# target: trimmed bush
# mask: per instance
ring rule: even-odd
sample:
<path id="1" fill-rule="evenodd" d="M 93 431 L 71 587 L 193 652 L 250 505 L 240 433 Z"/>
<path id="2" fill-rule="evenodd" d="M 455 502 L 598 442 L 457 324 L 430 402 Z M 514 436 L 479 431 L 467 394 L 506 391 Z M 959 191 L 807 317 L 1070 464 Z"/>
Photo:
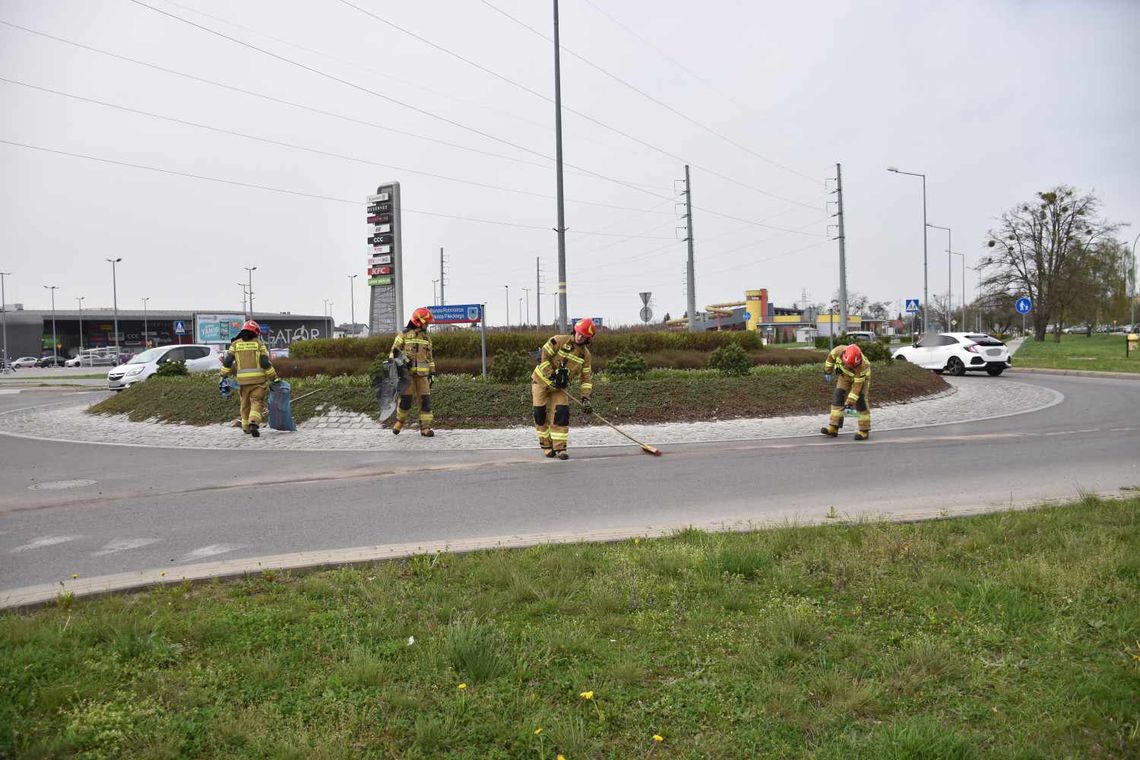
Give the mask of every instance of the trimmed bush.
<path id="1" fill-rule="evenodd" d="M 709 367 L 716 370 L 723 375 L 732 377 L 747 375 L 752 367 L 752 363 L 746 351 L 739 344 L 731 343 L 714 351 L 710 358 Z"/>
<path id="2" fill-rule="evenodd" d="M 159 365 L 154 376 L 161 377 L 173 377 L 186 376 L 189 374 L 184 361 L 172 361 Z"/>
<path id="3" fill-rule="evenodd" d="M 610 361 L 606 368 L 607 374 L 624 377 L 643 377 L 648 370 L 647 362 L 643 356 L 632 351 L 626 350 Z"/>
<path id="4" fill-rule="evenodd" d="M 503 351 L 495 354 L 491 362 L 489 370 L 491 376 L 496 382 L 503 383 L 521 382 L 529 376 L 534 368 L 527 353 L 520 351 Z"/>
<path id="5" fill-rule="evenodd" d="M 852 341 L 848 335 L 844 334 L 836 337 L 834 341 L 835 345 L 849 344 L 854 343 L 860 347 L 866 357 L 873 362 L 891 362 L 891 351 L 887 344 L 879 340 L 871 342 L 859 341 Z M 815 344 L 817 348 L 825 349 L 829 348 L 829 339 L 825 336 L 815 338 Z"/>

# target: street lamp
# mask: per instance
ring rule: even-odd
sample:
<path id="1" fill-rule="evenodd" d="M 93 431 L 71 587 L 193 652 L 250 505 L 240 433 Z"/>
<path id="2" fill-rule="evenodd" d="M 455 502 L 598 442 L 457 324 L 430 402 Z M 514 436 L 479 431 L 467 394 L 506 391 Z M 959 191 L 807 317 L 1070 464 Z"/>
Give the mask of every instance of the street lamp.
<path id="1" fill-rule="evenodd" d="M 1134 332 L 1137 330 L 1135 316 L 1136 294 L 1136 278 L 1137 274 L 1136 267 L 1136 253 L 1137 241 L 1140 241 L 1140 234 L 1134 240 L 1132 248 L 1131 273 L 1130 304 L 1130 320 L 1131 328 Z"/>
<path id="2" fill-rule="evenodd" d="M 947 253 L 951 256 L 957 256 L 961 257 L 962 271 L 961 309 L 961 323 L 964 332 L 968 329 L 966 326 L 966 309 L 965 286 L 965 276 L 966 266 L 964 253 L 948 250 Z"/>
<path id="3" fill-rule="evenodd" d="M 353 336 L 358 335 L 355 326 L 354 299 L 354 279 L 358 276 L 357 274 L 347 275 L 347 276 L 350 281 L 350 315 L 351 323 L 350 327 Z"/>
<path id="4" fill-rule="evenodd" d="M 252 278 L 252 272 L 257 270 L 257 265 L 252 267 L 243 267 L 247 271 L 248 279 L 248 293 L 249 315 L 249 319 L 253 320 L 253 301 Z"/>
<path id="5" fill-rule="evenodd" d="M 144 320 L 143 343 L 143 349 L 145 350 L 149 348 L 148 339 L 148 303 L 151 297 L 143 297 L 142 299 L 144 307 Z"/>
<path id="6" fill-rule="evenodd" d="M 82 303 L 85 299 L 85 297 L 76 297 L 79 314 L 79 350 L 81 355 L 83 351 L 83 326 L 82 307 Z"/>
<path id="7" fill-rule="evenodd" d="M 122 261 L 122 257 L 112 259 L 107 257 L 106 261 L 112 263 L 113 283 L 114 333 L 116 361 L 118 361 L 118 357 L 120 353 L 119 342 L 119 331 L 117 305 L 117 285 L 116 264 Z"/>
<path id="8" fill-rule="evenodd" d="M 923 212 L 924 234 L 923 244 L 924 260 L 924 284 L 922 312 L 924 333 L 928 331 L 928 313 L 929 301 L 928 278 L 928 264 L 926 231 L 927 221 L 926 188 L 926 175 L 921 173 L 906 172 L 900 170 L 895 167 L 888 167 L 888 171 L 893 173 L 919 177 L 922 179 L 923 197 Z"/>
<path id="9" fill-rule="evenodd" d="M 0 272 L 0 319 L 0 324 L 2 324 L 3 340 L 3 348 L 2 361 L 0 364 L 5 369 L 9 368 L 8 361 L 8 353 L 6 329 L 6 306 L 5 304 L 6 298 L 4 286 L 6 276 L 11 276 L 12 273 Z"/>
<path id="10" fill-rule="evenodd" d="M 519 296 L 518 301 L 518 309 L 520 326 L 525 326 L 523 319 L 523 315 L 522 311 L 524 298 Z"/>
<path id="11" fill-rule="evenodd" d="M 55 309 L 54 294 L 54 290 L 58 289 L 58 286 L 54 286 L 44 285 L 43 287 L 51 292 L 52 325 L 53 345 L 53 368 L 58 362 L 58 358 Z"/>
<path id="12" fill-rule="evenodd" d="M 506 327 L 510 328 L 509 321 L 509 285 L 504 285 L 505 291 L 505 308 L 506 306 L 505 315 Z"/>
<path id="13" fill-rule="evenodd" d="M 948 254 L 948 310 L 952 312 L 952 275 L 951 271 L 952 260 Z M 927 223 L 925 227 L 945 230 L 948 234 L 948 244 L 947 253 L 949 254 L 952 249 L 952 234 L 950 228 Z M 947 331 L 949 331 L 949 325 L 947 325 Z"/>
<path id="14" fill-rule="evenodd" d="M 532 290 L 529 288 L 523 288 L 523 290 L 526 295 L 526 318 L 523 323 L 526 327 L 529 323 L 529 292 Z"/>

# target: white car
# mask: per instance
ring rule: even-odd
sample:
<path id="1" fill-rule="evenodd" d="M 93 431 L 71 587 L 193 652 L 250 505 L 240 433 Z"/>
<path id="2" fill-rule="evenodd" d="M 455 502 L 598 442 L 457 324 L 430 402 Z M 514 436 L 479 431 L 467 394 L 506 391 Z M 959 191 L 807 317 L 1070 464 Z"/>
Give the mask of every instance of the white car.
<path id="1" fill-rule="evenodd" d="M 38 357 L 21 357 L 12 361 L 11 364 L 15 369 L 34 368 L 39 360 Z"/>
<path id="2" fill-rule="evenodd" d="M 160 366 L 173 361 L 184 361 L 188 371 L 194 373 L 221 369 L 221 350 L 216 346 L 190 344 L 186 345 L 170 345 L 149 349 L 138 354 L 125 363 L 108 371 L 108 386 L 110 390 L 121 391 L 133 384 L 148 378 L 157 372 Z"/>
<path id="3" fill-rule="evenodd" d="M 932 333 L 923 336 L 916 344 L 897 349 L 892 356 L 896 360 L 911 362 L 920 367 L 959 376 L 969 371 L 985 371 L 992 376 L 1000 376 L 1004 370 L 1012 365 L 1012 359 L 1006 346 L 999 340 L 991 336 L 977 333 Z"/>
<path id="4" fill-rule="evenodd" d="M 99 349 L 86 349 L 78 353 L 76 356 L 65 361 L 64 366 L 71 367 L 115 366 L 119 363 L 115 356 L 107 349 L 97 348 Z"/>

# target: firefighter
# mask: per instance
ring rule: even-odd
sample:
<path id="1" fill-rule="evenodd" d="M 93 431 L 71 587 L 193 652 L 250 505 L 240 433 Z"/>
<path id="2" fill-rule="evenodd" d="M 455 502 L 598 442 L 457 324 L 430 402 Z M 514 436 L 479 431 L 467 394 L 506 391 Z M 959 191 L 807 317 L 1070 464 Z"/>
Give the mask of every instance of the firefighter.
<path id="1" fill-rule="evenodd" d="M 858 441 L 869 439 L 871 424 L 869 397 L 871 370 L 870 364 L 857 344 L 835 346 L 829 354 L 824 365 L 824 379 L 830 384 L 833 378 L 833 372 L 838 375 L 830 409 L 829 424 L 820 431 L 824 435 L 836 437 L 843 422 L 845 413 L 855 410 L 858 415 L 858 429 L 853 438 Z"/>
<path id="2" fill-rule="evenodd" d="M 399 434 L 406 424 L 415 396 L 419 399 L 419 414 L 420 434 L 425 437 L 433 437 L 432 423 L 434 418 L 432 411 L 431 390 L 435 375 L 435 365 L 430 337 L 427 331 L 429 323 L 433 321 L 433 316 L 427 308 L 420 307 L 414 311 L 404 331 L 396 335 L 389 357 L 401 363 L 401 388 L 396 421 L 392 427 L 393 434 Z M 405 379 L 410 380 L 405 387 Z"/>
<path id="3" fill-rule="evenodd" d="M 271 362 L 267 346 L 260 337 L 260 327 L 255 320 L 246 321 L 222 358 L 221 381 L 219 386 L 225 396 L 228 390 L 226 380 L 231 377 L 235 377 L 239 386 L 241 425 L 244 432 L 255 437 L 260 437 L 260 425 L 266 421 L 266 396 L 269 383 L 280 383 L 276 371 Z"/>
<path id="4" fill-rule="evenodd" d="M 583 411 L 587 414 L 593 413 L 590 398 L 592 394 L 592 359 L 588 346 L 597 331 L 592 319 L 582 319 L 574 327 L 573 335 L 555 335 L 542 346 L 539 363 L 532 373 L 532 394 L 533 412 L 539 444 L 547 458 L 568 459 L 567 447 L 570 410 L 567 390 L 573 377 L 580 376 Z"/>

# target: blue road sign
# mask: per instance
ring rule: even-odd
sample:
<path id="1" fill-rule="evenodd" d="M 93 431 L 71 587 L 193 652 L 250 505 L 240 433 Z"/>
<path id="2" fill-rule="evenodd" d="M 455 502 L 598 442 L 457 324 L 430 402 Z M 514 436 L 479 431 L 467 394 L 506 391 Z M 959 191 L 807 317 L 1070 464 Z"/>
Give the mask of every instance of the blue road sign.
<path id="1" fill-rule="evenodd" d="M 1029 313 L 1032 311 L 1033 305 L 1032 299 L 1028 297 L 1021 297 L 1016 301 L 1015 306 L 1017 313 L 1024 315 Z"/>
<path id="2" fill-rule="evenodd" d="M 909 313 L 916 313 L 921 310 L 920 305 L 919 299 L 906 299 L 905 304 L 905 311 Z"/>
<path id="3" fill-rule="evenodd" d="M 480 322 L 482 310 L 480 304 L 467 304 L 465 305 L 446 305 L 430 307 L 434 322 L 442 324 L 472 324 Z"/>
<path id="4" fill-rule="evenodd" d="M 175 321 L 174 326 L 174 331 L 176 335 L 185 335 L 186 333 L 185 325 L 183 321 Z"/>

